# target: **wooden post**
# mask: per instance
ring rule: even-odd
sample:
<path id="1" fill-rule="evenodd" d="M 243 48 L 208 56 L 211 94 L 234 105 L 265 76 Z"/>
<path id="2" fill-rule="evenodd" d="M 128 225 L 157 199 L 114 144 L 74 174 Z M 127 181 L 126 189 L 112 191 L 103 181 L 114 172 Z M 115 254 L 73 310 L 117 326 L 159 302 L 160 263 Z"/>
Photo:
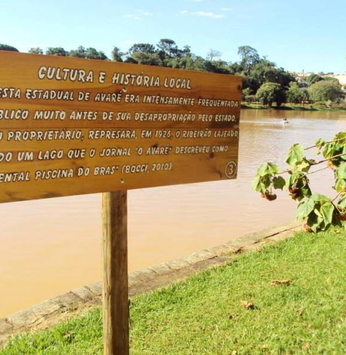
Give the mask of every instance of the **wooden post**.
<path id="1" fill-rule="evenodd" d="M 103 319 L 104 341 L 104 355 L 129 355 L 129 319 L 128 286 L 128 263 L 127 240 L 127 191 L 116 191 L 102 194 L 103 245 L 103 257 L 104 261 L 103 276 Z"/>

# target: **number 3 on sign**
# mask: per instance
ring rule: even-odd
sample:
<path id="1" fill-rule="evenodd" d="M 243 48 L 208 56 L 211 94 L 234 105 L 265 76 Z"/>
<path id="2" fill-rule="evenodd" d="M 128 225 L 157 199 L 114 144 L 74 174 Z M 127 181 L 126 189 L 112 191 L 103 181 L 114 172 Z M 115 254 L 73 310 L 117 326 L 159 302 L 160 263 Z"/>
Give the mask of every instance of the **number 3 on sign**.
<path id="1" fill-rule="evenodd" d="M 229 161 L 231 162 L 228 162 L 225 168 L 225 173 L 226 177 L 230 179 L 234 178 L 237 174 L 237 163 L 233 161 Z"/>

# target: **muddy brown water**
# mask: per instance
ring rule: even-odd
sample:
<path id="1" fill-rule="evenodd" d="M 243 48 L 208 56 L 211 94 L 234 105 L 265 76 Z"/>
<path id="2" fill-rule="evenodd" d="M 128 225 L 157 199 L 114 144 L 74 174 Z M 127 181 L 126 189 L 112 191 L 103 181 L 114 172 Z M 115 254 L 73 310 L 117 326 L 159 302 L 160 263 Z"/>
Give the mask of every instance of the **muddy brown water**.
<path id="1" fill-rule="evenodd" d="M 264 161 L 282 162 L 290 145 L 300 141 L 306 146 L 312 145 L 319 137 L 332 138 L 336 132 L 345 129 L 346 113 L 337 113 L 243 110 L 241 114 L 239 172 L 237 180 L 172 186 L 129 191 L 129 270 L 133 271 L 151 265 L 187 255 L 195 251 L 221 244 L 231 239 L 272 226 L 288 222 L 295 217 L 295 203 L 283 194 L 279 194 L 277 202 L 269 202 L 261 198 L 249 187 L 259 165 Z M 0 318 L 56 295 L 101 279 L 101 239 L 100 194 L 88 195 L 4 204 L 0 204 Z M 313 186 L 324 193 L 330 192 L 329 171 L 313 176 Z M 282 123 L 282 118 L 288 118 L 289 124 Z"/>

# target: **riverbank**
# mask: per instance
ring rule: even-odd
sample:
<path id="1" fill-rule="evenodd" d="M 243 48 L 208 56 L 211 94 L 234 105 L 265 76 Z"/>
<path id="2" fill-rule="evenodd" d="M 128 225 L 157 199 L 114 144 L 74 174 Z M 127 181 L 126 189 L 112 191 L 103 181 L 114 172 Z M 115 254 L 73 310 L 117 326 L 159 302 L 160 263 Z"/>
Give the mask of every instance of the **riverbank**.
<path id="1" fill-rule="evenodd" d="M 182 282 L 172 284 L 167 288 L 137 297 L 131 301 L 131 354 L 171 355 L 178 354 L 273 354 L 285 353 L 304 354 L 320 354 L 325 353 L 344 354 L 346 350 L 344 336 L 346 329 L 346 313 L 344 309 L 346 286 L 344 279 L 346 240 L 344 230 L 333 229 L 327 233 L 312 234 L 300 232 L 282 241 L 261 246 L 258 251 L 235 255 L 226 266 L 208 269 Z M 46 332 L 20 337 L 11 344 L 0 354 L 13 355 L 18 353 L 51 355 L 56 354 L 102 354 L 102 319 L 99 307 L 81 317 L 72 319 Z"/>
<path id="2" fill-rule="evenodd" d="M 313 111 L 338 112 L 346 112 L 346 104 L 337 104 L 327 105 L 326 103 L 304 104 L 285 104 L 279 107 L 275 106 L 270 107 L 265 105 L 254 103 L 247 103 L 243 102 L 241 105 L 242 110 L 243 109 L 266 110 L 270 109 L 275 110 L 301 111 L 308 111 L 315 112 Z"/>
<path id="3" fill-rule="evenodd" d="M 133 297 L 157 288 L 165 286 L 171 283 L 185 278 L 210 267 L 222 265 L 228 262 L 233 258 L 240 253 L 258 248 L 267 243 L 284 239 L 292 236 L 294 231 L 300 228 L 300 224 L 295 221 L 291 223 L 263 230 L 257 233 L 252 233 L 238 238 L 221 245 L 194 253 L 184 258 L 180 258 L 169 262 L 156 265 L 133 272 L 129 274 L 129 296 Z M 11 336 L 22 332 L 46 328 L 84 312 L 96 306 L 101 305 L 102 287 L 101 281 L 71 291 L 33 306 L 4 318 L 0 319 L 0 344 L 3 344 Z"/>

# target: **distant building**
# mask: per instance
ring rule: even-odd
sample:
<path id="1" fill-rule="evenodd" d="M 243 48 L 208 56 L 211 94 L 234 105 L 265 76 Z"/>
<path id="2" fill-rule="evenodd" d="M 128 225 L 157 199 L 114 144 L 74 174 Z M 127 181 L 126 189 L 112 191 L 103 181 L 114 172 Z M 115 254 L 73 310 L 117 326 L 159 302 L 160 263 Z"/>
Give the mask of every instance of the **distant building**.
<path id="1" fill-rule="evenodd" d="M 336 75 L 328 75 L 328 77 L 332 77 L 338 80 L 341 85 L 344 86 L 346 85 L 346 74 L 338 74 Z"/>

